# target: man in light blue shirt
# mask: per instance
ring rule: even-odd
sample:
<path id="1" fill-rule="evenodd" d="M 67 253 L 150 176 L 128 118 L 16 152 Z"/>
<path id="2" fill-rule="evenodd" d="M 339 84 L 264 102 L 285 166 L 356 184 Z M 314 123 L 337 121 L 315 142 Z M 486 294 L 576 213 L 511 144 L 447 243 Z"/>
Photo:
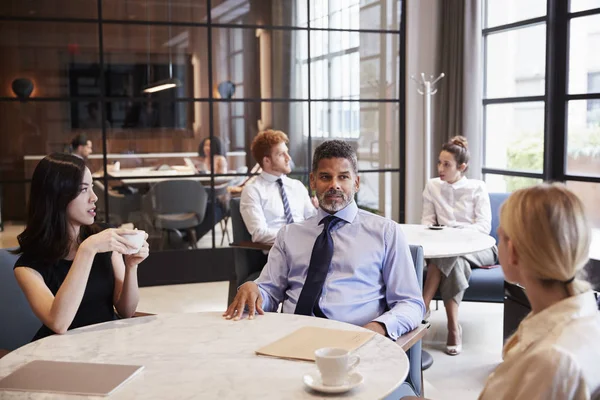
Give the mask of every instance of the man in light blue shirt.
<path id="1" fill-rule="evenodd" d="M 283 312 L 319 316 L 362 326 L 394 339 L 418 326 L 423 317 L 425 308 L 409 248 L 403 233 L 395 222 L 359 209 L 354 201 L 354 196 L 359 188 L 356 154 L 350 145 L 343 141 L 334 140 L 325 142 L 316 148 L 310 178 L 311 188 L 316 191 L 320 207 L 317 216 L 301 222 L 287 225 L 280 230 L 269 254 L 268 261 L 259 278 L 254 282 L 248 282 L 239 287 L 238 294 L 223 316 L 229 319 L 239 320 L 247 306 L 251 320 L 256 312 L 275 311 L 282 302 Z"/>

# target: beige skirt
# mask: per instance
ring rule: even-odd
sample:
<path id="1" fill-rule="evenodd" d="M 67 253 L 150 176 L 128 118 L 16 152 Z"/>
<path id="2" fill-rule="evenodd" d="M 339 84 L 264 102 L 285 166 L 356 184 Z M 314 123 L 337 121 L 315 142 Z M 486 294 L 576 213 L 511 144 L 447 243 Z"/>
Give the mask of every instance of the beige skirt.
<path id="1" fill-rule="evenodd" d="M 478 252 L 457 257 L 439 258 L 426 260 L 427 265 L 433 264 L 437 266 L 441 272 L 441 279 L 439 289 L 441 296 L 444 301 L 452 299 L 459 305 L 462 301 L 465 291 L 468 287 L 472 269 L 474 267 L 487 266 L 497 264 L 498 260 L 497 246 Z"/>

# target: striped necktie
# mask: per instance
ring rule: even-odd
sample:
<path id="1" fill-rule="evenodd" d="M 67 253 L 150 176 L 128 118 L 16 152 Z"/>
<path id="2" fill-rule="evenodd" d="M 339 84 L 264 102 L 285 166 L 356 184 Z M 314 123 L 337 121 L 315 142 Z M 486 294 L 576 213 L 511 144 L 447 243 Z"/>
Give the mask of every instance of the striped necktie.
<path id="1" fill-rule="evenodd" d="M 281 178 L 280 178 L 275 182 L 277 182 L 279 186 L 284 208 L 284 211 L 287 225 L 288 224 L 290 224 L 294 222 L 291 211 L 288 199 L 283 186 L 283 182 Z"/>

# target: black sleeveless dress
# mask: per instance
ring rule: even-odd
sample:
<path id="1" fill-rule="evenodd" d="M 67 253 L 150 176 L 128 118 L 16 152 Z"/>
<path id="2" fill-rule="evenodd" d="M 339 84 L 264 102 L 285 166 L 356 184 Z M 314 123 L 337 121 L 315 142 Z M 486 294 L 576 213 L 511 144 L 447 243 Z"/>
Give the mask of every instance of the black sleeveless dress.
<path id="1" fill-rule="evenodd" d="M 110 321 L 116 319 L 113 305 L 114 283 L 114 273 L 111 260 L 111 252 L 97 254 L 94 258 L 83 297 L 69 330 L 93 324 Z M 15 264 L 15 268 L 23 266 L 31 268 L 40 273 L 49 289 L 55 296 L 71 268 L 73 261 L 65 260 L 60 260 L 53 265 L 36 259 L 35 254 L 22 254 Z M 32 340 L 33 341 L 55 334 L 44 324 L 38 331 Z"/>

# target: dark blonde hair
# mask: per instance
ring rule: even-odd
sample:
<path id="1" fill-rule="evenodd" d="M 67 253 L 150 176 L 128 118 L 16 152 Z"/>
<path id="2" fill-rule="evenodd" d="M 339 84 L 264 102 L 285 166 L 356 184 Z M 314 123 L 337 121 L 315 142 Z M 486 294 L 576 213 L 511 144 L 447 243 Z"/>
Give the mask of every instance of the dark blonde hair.
<path id="1" fill-rule="evenodd" d="M 289 143 L 288 137 L 283 131 L 268 129 L 259 133 L 253 140 L 251 144 L 251 152 L 256 162 L 262 167 L 263 165 L 263 158 L 271 156 L 272 147 L 281 143 Z"/>
<path id="2" fill-rule="evenodd" d="M 466 138 L 462 136 L 455 136 L 442 146 L 442 150 L 451 153 L 454 157 L 457 163 L 457 167 L 464 163 L 467 166 L 463 172 L 466 172 L 468 168 L 468 164 L 470 158 L 470 154 L 468 148 L 468 142 Z"/>
<path id="3" fill-rule="evenodd" d="M 550 184 L 546 183 L 515 191 L 501 207 L 500 224 L 505 235 L 511 240 L 519 258 L 527 268 L 530 275 L 542 281 L 557 281 L 565 283 L 570 296 L 582 293 L 590 289 L 590 284 L 583 279 L 576 279 L 581 274 L 588 260 L 591 241 L 591 227 L 585 215 L 584 206 L 580 199 L 562 184 Z"/>

